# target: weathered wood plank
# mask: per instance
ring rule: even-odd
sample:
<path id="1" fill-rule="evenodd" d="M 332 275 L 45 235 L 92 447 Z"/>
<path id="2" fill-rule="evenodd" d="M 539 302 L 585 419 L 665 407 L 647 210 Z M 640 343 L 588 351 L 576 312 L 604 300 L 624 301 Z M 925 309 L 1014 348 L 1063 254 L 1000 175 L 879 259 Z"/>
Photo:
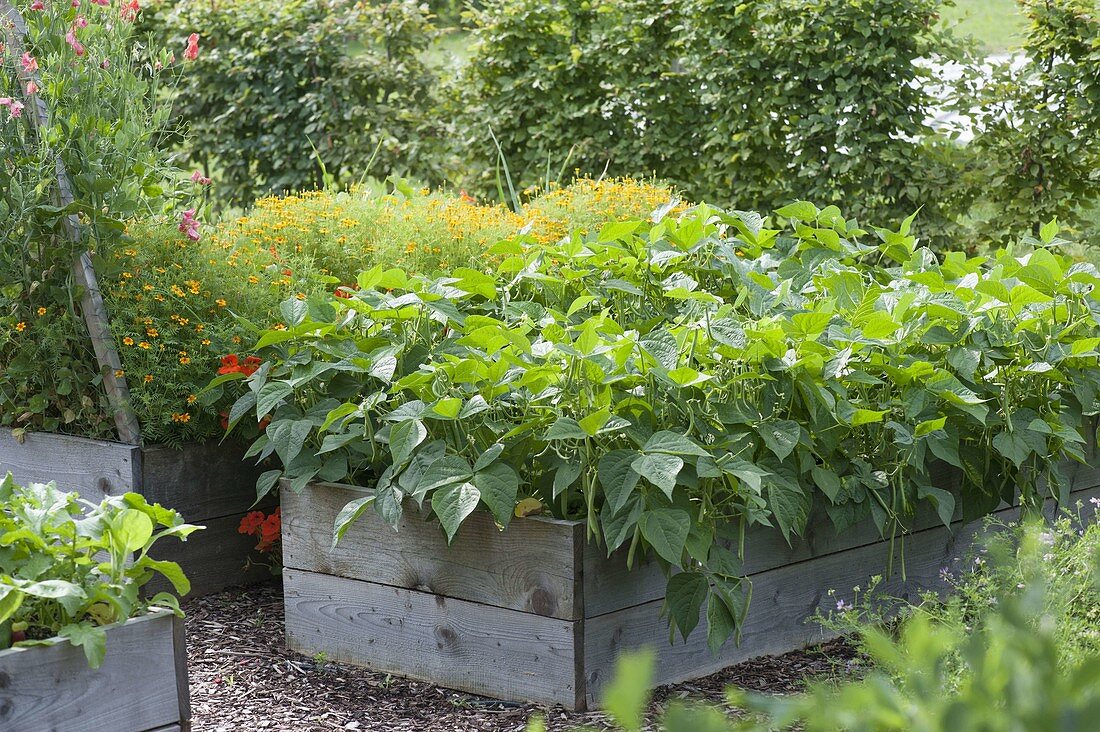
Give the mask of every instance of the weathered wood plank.
<path id="1" fill-rule="evenodd" d="M 424 680 L 447 687 L 507 699 L 574 706 L 577 701 L 575 643 L 576 621 L 567 621 L 374 583 L 288 569 L 283 572 L 288 647 L 309 656 L 322 651 L 331 660 Z"/>
<path id="2" fill-rule="evenodd" d="M 253 460 L 242 460 L 247 447 L 235 442 L 189 443 L 178 448 L 162 445 L 147 446 L 142 452 L 142 471 L 141 492 L 150 502 L 156 502 L 179 511 L 187 520 L 200 522 L 248 510 L 256 500 L 255 482 L 264 468 L 256 466 Z"/>
<path id="3" fill-rule="evenodd" d="M 804 537 L 792 539 L 790 546 L 773 528 L 758 526 L 751 527 L 746 531 L 744 572 L 753 574 L 807 559 L 876 543 L 882 538 L 873 523 L 865 521 L 838 534 L 825 513 L 818 506 L 812 516 Z M 654 562 L 638 564 L 632 569 L 627 568 L 624 550 L 607 557 L 600 547 L 590 544 L 585 547 L 584 566 L 584 591 L 586 615 L 592 617 L 662 598 L 665 590 L 666 578 L 660 566 Z M 1070 504 L 1078 500 L 1078 493 L 1100 485 L 1100 469 L 1070 462 L 1066 467 L 1072 490 Z M 909 534 L 943 525 L 932 506 L 924 503 L 907 523 Z M 935 484 L 944 488 L 953 485 L 955 470 L 942 465 L 934 480 Z M 961 518 L 961 507 L 955 513 L 956 522 Z M 1003 503 L 1001 509 L 1010 507 Z"/>
<path id="4" fill-rule="evenodd" d="M 364 493 L 345 486 L 318 484 L 308 486 L 300 496 L 288 488 L 281 491 L 284 563 L 286 567 L 363 580 L 562 619 L 582 618 L 578 563 L 584 537 L 583 524 L 537 518 L 513 520 L 506 531 L 500 531 L 486 512 L 475 512 L 462 525 L 453 544 L 449 547 L 437 521 L 425 522 L 410 503 L 396 533 L 376 513 L 369 511 L 349 529 L 335 550 L 331 549 L 334 521 L 341 507 Z"/>
<path id="5" fill-rule="evenodd" d="M 0 473 L 10 471 L 19 482 L 43 482 L 56 481 L 58 486 L 66 490 L 77 490 L 85 500 L 97 503 L 106 495 L 115 495 L 136 489 L 141 483 L 141 449 L 134 446 L 73 436 L 47 433 L 27 433 L 21 443 L 13 438 L 8 430 L 0 430 Z"/>
<path id="6" fill-rule="evenodd" d="M 190 521 L 207 527 L 203 530 L 194 534 L 184 543 L 171 538 L 160 542 L 149 553 L 156 559 L 175 561 L 180 564 L 191 583 L 190 597 L 198 597 L 218 592 L 230 586 L 259 583 L 271 579 L 272 575 L 267 567 L 255 564 L 246 567 L 247 558 L 253 554 L 256 538 L 239 534 L 238 527 L 245 512 L 213 519 Z M 173 592 L 171 584 L 159 576 L 143 588 L 147 597 L 160 591 Z"/>
<path id="7" fill-rule="evenodd" d="M 805 620 L 834 600 L 827 594 L 831 588 L 850 600 L 851 587 L 864 584 L 871 575 L 882 574 L 890 558 L 891 546 L 886 542 L 879 542 L 753 574 L 753 598 L 743 629 L 744 638 L 740 648 L 730 642 L 714 657 L 707 648 L 703 620 L 699 629 L 684 642 L 668 645 L 667 619 L 661 617 L 662 599 L 585 620 L 584 638 L 585 694 L 588 704 L 594 704 L 613 671 L 615 660 L 622 651 L 650 645 L 657 652 L 657 684 L 673 683 L 703 676 L 753 657 L 786 652 L 829 637 L 821 628 Z M 879 587 L 885 595 L 906 599 L 915 598 L 921 590 L 942 590 L 941 568 L 957 566 L 953 560 L 963 555 L 986 524 L 982 520 L 966 524 L 954 524 L 954 534 L 942 526 L 917 532 L 904 538 L 905 580 L 898 570 Z M 1083 518 L 1090 521 L 1097 508 L 1087 500 L 1100 495 L 1100 488 L 1075 493 L 1086 505 Z M 1018 519 L 1019 508 L 1005 508 L 994 515 L 1003 522 Z M 901 568 L 901 556 L 895 553 L 894 568 Z M 1055 513 L 1052 501 L 1047 508 L 1048 515 Z M 902 551 L 899 543 L 893 551 Z"/>
<path id="8" fill-rule="evenodd" d="M 191 712 L 187 663 L 186 630 L 183 618 L 173 615 L 172 620 L 174 668 L 175 666 L 177 697 L 180 725 L 175 726 L 179 729 L 190 727 Z"/>
<path id="9" fill-rule="evenodd" d="M 158 612 L 108 629 L 107 653 L 103 665 L 97 670 L 89 669 L 82 650 L 65 642 L 52 646 L 0 650 L 0 728 L 8 732 L 40 732 L 44 730 L 86 729 L 137 732 L 180 723 L 181 718 L 173 635 L 173 615 Z"/>

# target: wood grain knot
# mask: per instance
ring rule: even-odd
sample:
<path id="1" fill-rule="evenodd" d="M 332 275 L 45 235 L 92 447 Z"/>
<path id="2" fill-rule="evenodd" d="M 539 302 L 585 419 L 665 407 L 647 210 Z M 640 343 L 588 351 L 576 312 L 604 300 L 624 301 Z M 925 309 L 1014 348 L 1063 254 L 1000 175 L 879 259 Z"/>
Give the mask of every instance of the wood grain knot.
<path id="1" fill-rule="evenodd" d="M 549 617 L 554 616 L 558 608 L 558 599 L 553 593 L 542 587 L 539 587 L 534 590 L 529 597 L 527 603 L 527 609 L 536 614 Z"/>
<path id="2" fill-rule="evenodd" d="M 437 626 L 434 633 L 437 643 L 437 648 L 442 651 L 457 650 L 459 643 L 458 635 L 452 628 L 445 626 Z"/>
<path id="3" fill-rule="evenodd" d="M 0 689 L 4 689 L 8 688 L 11 684 L 11 679 L 10 675 L 6 672 L 0 671 Z"/>

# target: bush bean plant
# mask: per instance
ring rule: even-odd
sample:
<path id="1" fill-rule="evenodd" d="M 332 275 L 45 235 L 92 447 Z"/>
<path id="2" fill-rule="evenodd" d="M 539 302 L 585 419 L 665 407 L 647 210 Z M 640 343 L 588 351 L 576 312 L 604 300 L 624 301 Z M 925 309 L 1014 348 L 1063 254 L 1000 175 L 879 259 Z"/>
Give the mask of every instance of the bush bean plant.
<path id="1" fill-rule="evenodd" d="M 704 604 L 712 648 L 737 632 L 751 589 L 740 572 L 745 527 L 771 524 L 789 540 L 805 531 L 811 513 L 824 512 L 839 532 L 867 518 L 887 537 L 902 533 L 919 503 L 930 503 L 943 519 L 980 516 L 1019 493 L 1026 507 L 1069 491 L 1058 461 L 1083 458 L 1083 417 L 1097 413 L 1099 339 L 1096 267 L 1060 256 L 1056 224 L 991 257 L 937 256 L 917 242 L 911 216 L 892 228 L 861 228 L 837 209 L 799 201 L 768 217 L 700 206 L 679 217 L 664 215 L 608 223 L 592 233 L 548 242 L 524 235 L 500 242 L 489 251 L 502 259 L 494 275 L 462 266 L 436 278 L 378 264 L 332 294 L 283 302 L 283 328 L 264 332 L 257 345 L 264 364 L 251 374 L 225 374 L 214 385 L 244 381 L 247 388 L 228 413 L 229 425 L 270 423 L 249 454 L 278 457 L 284 469 L 266 472 L 257 487 L 262 496 L 284 474 L 294 491 L 315 479 L 352 483 L 371 489 L 345 508 L 334 527 L 336 539 L 367 509 L 396 525 L 410 500 L 437 518 L 450 541 L 470 513 L 482 507 L 505 528 L 518 508 L 586 522 L 591 537 L 635 563 L 647 554 L 671 568 L 666 604 L 672 627 L 686 636 L 696 627 Z M 958 468 L 963 476 L 956 492 L 931 483 L 931 465 L 938 459 Z"/>
<path id="2" fill-rule="evenodd" d="M 169 537 L 185 539 L 200 527 L 186 524 L 176 512 L 145 501 L 138 493 L 107 497 L 98 506 L 82 500 L 76 493 L 63 492 L 54 483 L 19 486 L 9 472 L 0 482 L 0 648 L 54 643 L 60 638 L 82 648 L 91 667 L 99 667 L 107 650 L 104 626 L 143 615 L 155 606 L 181 613 L 176 596 L 161 592 L 150 598 L 142 597 L 142 588 L 158 574 L 168 579 L 180 595 L 188 593 L 190 584 L 176 562 L 153 559 L 148 552 L 155 543 Z"/>

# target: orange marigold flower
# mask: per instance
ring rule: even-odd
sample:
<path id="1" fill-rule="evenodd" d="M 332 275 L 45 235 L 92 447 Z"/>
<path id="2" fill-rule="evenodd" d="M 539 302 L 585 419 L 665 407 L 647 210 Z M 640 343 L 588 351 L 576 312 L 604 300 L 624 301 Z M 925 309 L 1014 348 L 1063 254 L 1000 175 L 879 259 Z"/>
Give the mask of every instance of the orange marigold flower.
<path id="1" fill-rule="evenodd" d="M 114 371 L 115 378 L 123 378 L 125 375 L 125 371 L 122 369 L 118 369 Z"/>
<path id="2" fill-rule="evenodd" d="M 47 311 L 47 307 L 39 307 L 37 310 L 37 315 L 41 317 L 42 316 L 46 315 Z"/>
<path id="3" fill-rule="evenodd" d="M 150 374 L 146 374 L 143 378 L 143 379 L 145 383 L 149 383 L 153 381 L 154 377 Z"/>
<path id="4" fill-rule="evenodd" d="M 215 301 L 218 306 L 221 307 L 225 307 L 227 303 L 226 300 L 220 298 Z"/>
<path id="5" fill-rule="evenodd" d="M 127 346 L 133 346 L 135 342 L 133 338 L 128 336 L 123 338 L 123 344 Z"/>
<path id="6" fill-rule="evenodd" d="M 188 405 L 194 404 L 197 400 L 197 396 L 195 394 L 191 394 L 187 397 L 186 401 Z"/>
<path id="7" fill-rule="evenodd" d="M 151 346 L 148 342 L 142 341 L 138 343 L 138 347 L 147 350 L 151 348 Z"/>

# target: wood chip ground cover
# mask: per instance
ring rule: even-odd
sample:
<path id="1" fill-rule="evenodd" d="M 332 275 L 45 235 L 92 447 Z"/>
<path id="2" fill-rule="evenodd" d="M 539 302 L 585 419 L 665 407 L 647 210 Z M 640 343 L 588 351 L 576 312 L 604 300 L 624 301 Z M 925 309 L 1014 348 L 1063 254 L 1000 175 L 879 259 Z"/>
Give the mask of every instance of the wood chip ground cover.
<path id="1" fill-rule="evenodd" d="M 288 651 L 284 645 L 282 593 L 278 583 L 254 588 L 233 590 L 185 602 L 193 724 L 195 731 L 230 732 L 241 729 L 310 732 L 333 730 L 445 732 L 522 732 L 532 715 L 544 714 L 551 732 L 561 732 L 582 724 L 608 730 L 606 719 L 599 713 L 576 713 L 487 699 L 358 668 L 320 661 Z M 751 690 L 783 694 L 799 691 L 809 679 L 828 677 L 839 679 L 858 675 L 863 667 L 851 647 L 840 641 L 822 647 L 748 662 L 702 679 L 659 689 L 654 697 L 654 709 L 673 698 L 721 701 L 723 689 L 732 684 Z"/>

